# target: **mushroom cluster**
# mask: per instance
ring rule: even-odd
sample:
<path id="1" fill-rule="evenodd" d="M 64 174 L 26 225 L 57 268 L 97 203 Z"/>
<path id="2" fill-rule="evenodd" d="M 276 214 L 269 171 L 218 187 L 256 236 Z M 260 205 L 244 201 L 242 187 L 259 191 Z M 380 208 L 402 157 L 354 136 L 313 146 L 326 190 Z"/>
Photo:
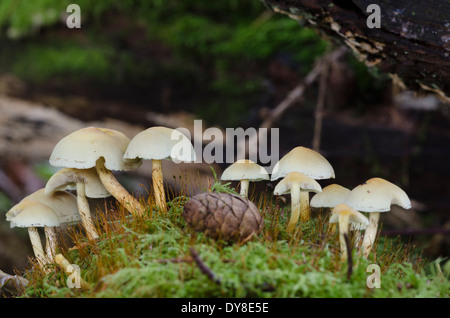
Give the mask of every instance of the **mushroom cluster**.
<path id="1" fill-rule="evenodd" d="M 274 195 L 283 195 L 290 194 L 291 202 L 291 213 L 286 229 L 288 233 L 295 233 L 299 221 L 303 223 L 309 221 L 311 217 L 311 207 L 331 210 L 329 221 L 331 227 L 338 224 L 341 256 L 343 259 L 348 251 L 343 238 L 351 231 L 356 231 L 354 245 L 358 247 L 361 243 L 361 252 L 364 257 L 368 257 L 375 241 L 380 213 L 389 211 L 392 203 L 407 209 L 411 207 L 410 200 L 403 190 L 389 181 L 376 177 L 369 180 L 351 190 L 338 184 L 331 184 L 323 188 L 316 180 L 330 179 L 335 178 L 334 170 L 329 161 L 316 151 L 302 146 L 294 148 L 279 160 L 275 165 L 270 178 L 264 168 L 249 160 L 239 160 L 232 164 L 223 172 L 221 180 L 240 181 L 240 193 L 244 198 L 248 196 L 249 181 L 274 180 L 281 179 L 274 189 Z M 310 192 L 315 193 L 310 202 Z M 366 230 L 363 237 L 361 231 Z"/>
<path id="2" fill-rule="evenodd" d="M 89 240 L 97 240 L 101 235 L 91 214 L 89 198 L 104 198 L 112 196 L 128 211 L 135 217 L 142 217 L 145 213 L 145 207 L 119 183 L 112 171 L 127 171 L 138 168 L 144 159 L 151 160 L 153 165 L 152 169 L 153 187 L 157 205 L 163 213 L 167 210 L 163 182 L 161 161 L 164 159 L 176 161 L 191 162 L 195 160 L 195 152 L 189 139 L 178 130 L 165 127 L 152 127 L 138 134 L 131 140 L 121 132 L 112 129 L 93 127 L 85 127 L 69 134 L 60 140 L 55 146 L 49 158 L 50 165 L 61 168 L 49 178 L 44 188 L 26 197 L 6 213 L 6 218 L 10 223 L 11 228 L 18 227 L 27 228 L 35 257 L 42 267 L 55 261 L 55 256 L 58 251 L 57 234 L 56 229 L 63 224 L 70 224 L 81 223 Z M 42 242 L 37 228 L 44 228 L 46 243 Z M 76 196 L 70 192 L 76 190 Z"/>
<path id="3" fill-rule="evenodd" d="M 99 239 L 101 233 L 90 210 L 89 199 L 113 197 L 134 217 L 144 217 L 146 208 L 121 185 L 112 171 L 127 171 L 138 168 L 144 160 L 152 160 L 152 183 L 156 206 L 163 215 L 167 212 L 162 161 L 195 162 L 196 155 L 190 140 L 178 130 L 165 127 L 151 127 L 139 133 L 132 140 L 117 130 L 93 127 L 86 127 L 69 134 L 56 144 L 49 159 L 50 165 L 61 168 L 48 181 L 45 187 L 26 197 L 5 214 L 12 227 L 27 227 L 34 254 L 40 266 L 55 262 L 55 255 L 59 255 L 57 229 L 63 224 L 81 223 L 89 241 Z M 278 196 L 290 194 L 291 212 L 286 228 L 287 232 L 295 237 L 299 224 L 311 221 L 311 207 L 330 209 L 329 224 L 338 224 L 341 258 L 348 253 L 345 240 L 350 230 L 365 230 L 361 248 L 362 255 L 367 258 L 375 243 L 380 213 L 389 211 L 393 203 L 407 209 L 411 207 L 411 202 L 405 192 L 393 183 L 378 177 L 372 178 L 350 190 L 335 183 L 323 188 L 318 181 L 335 178 L 334 169 L 325 157 L 310 148 L 299 146 L 294 148 L 277 162 L 271 174 L 258 164 L 249 160 L 238 160 L 222 172 L 221 180 L 240 181 L 240 195 L 217 196 L 206 194 L 190 201 L 184 214 L 188 224 L 196 229 L 205 230 L 211 237 L 222 236 L 229 238 L 245 239 L 262 230 L 263 219 L 258 210 L 249 199 L 249 182 L 280 180 L 274 188 L 274 194 Z M 38 228 L 44 228 L 45 244 L 41 242 Z M 75 195 L 68 191 L 77 191 Z M 310 193 L 315 193 L 311 200 Z"/>

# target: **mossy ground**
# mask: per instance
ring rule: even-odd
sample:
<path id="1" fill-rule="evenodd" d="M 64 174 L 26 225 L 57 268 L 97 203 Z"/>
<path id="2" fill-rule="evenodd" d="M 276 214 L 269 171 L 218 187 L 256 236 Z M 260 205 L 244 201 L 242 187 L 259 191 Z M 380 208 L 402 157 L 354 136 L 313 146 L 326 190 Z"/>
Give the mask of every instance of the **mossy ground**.
<path id="1" fill-rule="evenodd" d="M 178 298 L 242 298 L 246 297 L 271 298 L 313 297 L 328 298 L 348 297 L 357 298 L 388 297 L 392 298 L 429 297 L 445 298 L 449 296 L 450 284 L 448 279 L 450 275 L 448 262 L 442 268 L 443 260 L 425 261 L 412 246 L 394 239 L 380 238 L 374 251 L 369 259 L 364 259 L 353 249 L 353 264 L 350 276 L 347 261 L 340 261 L 338 234 L 329 227 L 327 210 L 314 213 L 311 221 L 300 225 L 292 236 L 285 232 L 285 225 L 290 208 L 267 193 L 258 193 L 251 196 L 252 200 L 260 209 L 265 221 L 264 230 L 247 242 L 236 244 L 210 239 L 188 228 L 182 216 L 183 206 L 189 197 L 178 195 L 170 201 L 168 215 L 163 215 L 154 207 L 151 196 L 145 203 L 149 205 L 146 214 L 143 218 L 133 218 L 121 207 L 108 208 L 98 211 L 100 216 L 98 226 L 102 236 L 95 242 L 87 241 L 82 230 L 74 227 L 67 231 L 71 234 L 60 244 L 60 251 L 70 262 L 79 266 L 82 278 L 90 283 L 92 287 L 85 290 L 67 287 L 68 276 L 55 265 L 47 265 L 50 270 L 47 274 L 35 267 L 25 272 L 30 284 L 21 297 L 109 297 L 137 298 L 142 297 Z M 371 263 L 380 266 L 380 288 L 368 288 L 367 282 L 373 272 L 367 268 Z M 216 278 L 210 279 L 192 257 L 191 248 L 197 252 L 202 262 Z M 205 191 L 234 191 L 227 186 L 216 183 Z"/>

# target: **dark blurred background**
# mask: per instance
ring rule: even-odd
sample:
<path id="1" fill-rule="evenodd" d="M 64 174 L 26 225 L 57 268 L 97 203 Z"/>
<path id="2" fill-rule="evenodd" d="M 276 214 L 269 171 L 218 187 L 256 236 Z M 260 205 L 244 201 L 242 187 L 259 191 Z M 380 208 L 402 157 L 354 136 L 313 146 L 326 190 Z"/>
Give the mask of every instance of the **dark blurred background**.
<path id="1" fill-rule="evenodd" d="M 48 158 L 55 143 L 70 132 L 88 125 L 94 125 L 118 129 L 131 138 L 138 132 L 153 125 L 192 128 L 194 119 L 202 119 L 204 127 L 259 127 L 268 115 L 314 68 L 319 59 L 339 46 L 317 32 L 286 16 L 269 11 L 259 0 L 197 1 L 156 0 L 150 1 L 125 0 L 77 1 L 43 0 L 1 0 L 0 8 L 0 269 L 6 272 L 24 268 L 31 251 L 26 230 L 10 229 L 3 214 L 26 195 L 44 186 L 48 177 L 56 170 L 48 165 Z M 374 176 L 382 177 L 402 187 L 412 199 L 412 210 L 395 209 L 383 218 L 385 235 L 399 236 L 404 242 L 412 241 L 429 258 L 449 255 L 450 205 L 450 108 L 434 95 L 421 96 L 400 87 L 391 77 L 365 65 L 348 52 L 341 58 L 331 62 L 321 92 L 318 79 L 271 125 L 280 129 L 280 157 L 299 144 L 311 148 L 317 123 L 315 115 L 319 97 L 323 97 L 323 113 L 319 151 L 330 161 L 336 171 L 336 179 L 321 181 L 322 187 L 334 182 L 350 188 Z M 148 165 L 134 174 L 120 176 L 122 181 L 130 190 L 139 191 L 139 182 L 147 184 L 149 174 Z M 76 2 L 81 8 L 81 29 L 71 29 L 66 26 L 67 6 Z M 208 164 L 183 165 L 189 175 L 211 176 Z M 177 168 L 168 165 L 166 178 L 172 178 Z M 225 166 L 217 165 L 218 172 Z"/>

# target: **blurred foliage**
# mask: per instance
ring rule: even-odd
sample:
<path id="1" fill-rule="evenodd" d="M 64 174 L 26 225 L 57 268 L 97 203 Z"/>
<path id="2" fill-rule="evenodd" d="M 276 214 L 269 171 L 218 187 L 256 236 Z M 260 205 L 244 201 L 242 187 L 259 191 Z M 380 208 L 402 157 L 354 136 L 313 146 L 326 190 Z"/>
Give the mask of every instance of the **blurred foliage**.
<path id="1" fill-rule="evenodd" d="M 8 211 L 13 205 L 13 204 L 8 196 L 4 194 L 4 193 L 0 191 L 0 213 L 1 211 L 3 216 L 3 211 Z"/>
<path id="2" fill-rule="evenodd" d="M 82 1 L 38 0 L 30 1 L 2 0 L 0 4 L 0 21 L 2 52 L 0 59 L 0 70 L 11 72 L 23 79 L 36 83 L 55 82 L 95 84 L 113 91 L 116 87 L 127 88 L 137 94 L 150 91 L 157 95 L 165 88 L 171 89 L 175 102 L 184 103 L 183 108 L 192 111 L 207 120 L 217 123 L 217 112 L 226 109 L 229 115 L 219 118 L 222 125 L 231 125 L 244 122 L 250 108 L 258 103 L 265 88 L 263 83 L 268 61 L 281 52 L 294 61 L 299 72 L 305 74 L 311 68 L 313 61 L 325 51 L 327 43 L 319 38 L 313 29 L 303 28 L 295 21 L 268 11 L 260 1 L 252 0 L 241 1 L 235 0 L 217 2 L 205 1 L 160 1 L 119 0 Z M 81 9 L 82 23 L 81 32 L 65 27 L 66 9 L 70 3 L 77 3 Z M 161 102 L 152 98 L 155 107 Z"/>

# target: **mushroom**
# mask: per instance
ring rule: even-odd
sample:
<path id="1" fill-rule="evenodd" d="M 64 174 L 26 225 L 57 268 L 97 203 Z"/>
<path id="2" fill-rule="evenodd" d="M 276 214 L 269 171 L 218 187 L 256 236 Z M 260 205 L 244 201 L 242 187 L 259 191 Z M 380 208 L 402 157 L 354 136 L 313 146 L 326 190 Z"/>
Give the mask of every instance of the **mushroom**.
<path id="1" fill-rule="evenodd" d="M 322 155 L 315 151 L 306 147 L 298 146 L 293 149 L 279 160 L 275 165 L 270 179 L 273 181 L 286 176 L 289 172 L 296 171 L 314 179 L 318 180 L 331 178 L 335 178 L 335 174 L 333 168 L 327 160 Z M 302 217 L 303 220 L 309 220 L 310 216 L 309 193 L 305 191 L 301 193 L 302 201 L 305 207 L 302 211 L 303 216 Z"/>
<path id="2" fill-rule="evenodd" d="M 156 203 L 164 214 L 167 210 L 167 205 L 165 195 L 163 178 L 162 161 L 164 159 L 178 162 L 182 161 L 189 162 L 195 161 L 195 152 L 190 140 L 182 133 L 178 130 L 160 126 L 155 126 L 147 129 L 137 134 L 130 142 L 123 157 L 125 161 L 132 160 L 132 161 L 144 159 L 148 160 L 152 160 L 152 179 Z"/>
<path id="3" fill-rule="evenodd" d="M 89 240 L 93 240 L 99 237 L 99 235 L 95 227 L 91 216 L 89 204 L 87 198 L 103 198 L 111 196 L 102 183 L 97 173 L 95 168 L 87 169 L 63 168 L 50 177 L 45 187 L 45 193 L 50 194 L 60 190 L 77 190 L 77 203 L 79 214 Z"/>
<path id="4" fill-rule="evenodd" d="M 80 221 L 81 219 L 77 209 L 77 202 L 76 197 L 72 194 L 66 191 L 61 190 L 55 191 L 50 194 L 45 194 L 45 188 L 42 188 L 29 195 L 22 199 L 22 201 L 29 200 L 35 200 L 47 205 L 54 210 L 60 220 L 61 223 L 75 223 Z"/>
<path id="5" fill-rule="evenodd" d="M 350 190 L 340 185 L 336 184 L 330 184 L 322 189 L 322 192 L 315 194 L 312 198 L 310 202 L 310 207 L 321 208 L 333 208 L 342 203 L 345 202 L 346 197 L 350 194 Z"/>
<path id="6" fill-rule="evenodd" d="M 276 186 L 274 190 L 274 194 L 279 195 L 290 193 L 291 195 L 291 216 L 287 228 L 288 232 L 292 233 L 300 217 L 302 222 L 307 221 L 305 212 L 302 215 L 302 211 L 308 207 L 305 206 L 306 202 L 302 200 L 301 193 L 316 192 L 320 192 L 322 191 L 321 187 L 319 183 L 313 179 L 301 173 L 295 171 L 287 174 L 285 178 L 280 181 Z"/>
<path id="7" fill-rule="evenodd" d="M 8 213 L 10 213 L 7 219 L 10 223 L 11 228 L 18 227 L 27 228 L 34 254 L 41 267 L 42 267 L 51 261 L 46 257 L 37 227 L 44 227 L 46 238 L 51 234 L 51 228 L 58 227 L 60 224 L 59 220 L 55 212 L 48 206 L 38 201 L 32 200 L 26 200 L 20 202 L 13 207 Z"/>
<path id="8" fill-rule="evenodd" d="M 111 170 L 120 171 L 126 171 L 137 168 L 142 164 L 142 160 L 123 160 L 123 155 L 130 141 L 124 134 L 118 131 L 110 129 L 93 127 L 87 127 L 76 131 L 68 135 L 58 142 L 54 148 L 49 160 L 51 165 L 58 167 L 82 169 L 96 168 L 98 174 L 104 186 L 111 195 L 115 198 L 131 213 L 136 216 L 142 216 L 144 212 L 144 208 L 116 179 Z M 80 192 L 82 192 L 82 186 L 80 183 Z"/>
<path id="9" fill-rule="evenodd" d="M 366 216 L 345 204 L 341 203 L 335 207 L 332 211 L 329 222 L 332 223 L 338 223 L 339 227 L 339 239 L 340 243 L 341 259 L 345 259 L 347 254 L 347 246 L 345 240 L 345 235 L 349 236 L 348 235 L 349 229 L 349 223 L 357 224 L 361 224 L 363 226 L 369 226 L 369 221 Z"/>
<path id="10" fill-rule="evenodd" d="M 240 180 L 240 194 L 245 197 L 249 196 L 248 195 L 249 182 L 254 181 L 269 180 L 270 178 L 268 172 L 261 166 L 248 159 L 242 159 L 237 161 L 224 170 L 221 176 L 221 180 L 225 180 L 234 181 Z"/>
<path id="11" fill-rule="evenodd" d="M 316 208 L 327 208 L 331 209 L 344 202 L 346 198 L 350 192 L 350 190 L 340 185 L 336 184 L 330 184 L 322 189 L 322 192 L 315 194 L 312 198 L 310 202 L 310 206 Z M 334 233 L 336 224 L 332 224 L 330 229 Z"/>
<path id="12" fill-rule="evenodd" d="M 59 219 L 60 224 L 66 224 L 79 222 L 81 219 L 77 209 L 77 201 L 74 195 L 65 191 L 56 191 L 48 195 L 45 193 L 45 189 L 40 189 L 24 198 L 21 202 L 29 200 L 39 201 L 52 209 Z M 48 258 L 52 260 L 57 248 L 56 230 L 55 232 L 53 228 L 48 228 L 46 231 L 46 253 Z M 8 217 L 9 212 L 7 214 L 7 221 Z"/>
<path id="13" fill-rule="evenodd" d="M 369 255 L 372 247 L 375 241 L 380 214 L 382 212 L 389 212 L 392 204 L 398 205 L 408 210 L 411 206 L 410 200 L 406 193 L 399 187 L 392 183 L 382 178 L 375 177 L 368 180 L 364 183 L 357 186 L 353 189 L 351 191 L 345 202 L 349 206 L 359 211 L 370 213 L 369 218 L 369 225 L 366 230 L 362 245 L 361 251 L 366 258 Z"/>

